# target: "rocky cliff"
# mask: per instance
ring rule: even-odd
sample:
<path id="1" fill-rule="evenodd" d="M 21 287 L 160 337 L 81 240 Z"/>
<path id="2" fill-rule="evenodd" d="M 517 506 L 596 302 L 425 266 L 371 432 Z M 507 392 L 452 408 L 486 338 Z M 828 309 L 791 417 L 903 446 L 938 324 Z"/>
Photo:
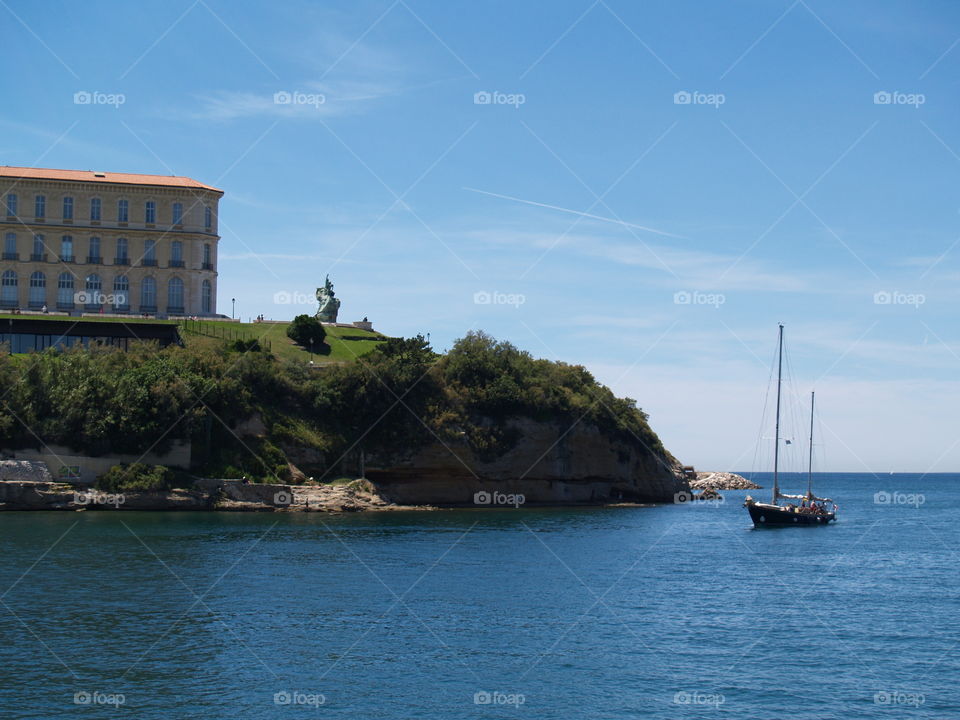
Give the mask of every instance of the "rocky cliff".
<path id="1" fill-rule="evenodd" d="M 648 449 L 638 440 L 619 439 L 583 423 L 570 425 L 519 418 L 508 421 L 507 429 L 519 432 L 519 439 L 510 450 L 495 459 L 482 459 L 465 443 L 443 443 L 439 440 L 411 453 L 367 456 L 365 474 L 381 494 L 392 502 L 408 505 L 477 505 L 497 493 L 523 496 L 524 504 L 601 504 L 621 502 L 673 502 L 676 494 L 689 489 L 676 460 L 668 454 L 660 454 Z"/>

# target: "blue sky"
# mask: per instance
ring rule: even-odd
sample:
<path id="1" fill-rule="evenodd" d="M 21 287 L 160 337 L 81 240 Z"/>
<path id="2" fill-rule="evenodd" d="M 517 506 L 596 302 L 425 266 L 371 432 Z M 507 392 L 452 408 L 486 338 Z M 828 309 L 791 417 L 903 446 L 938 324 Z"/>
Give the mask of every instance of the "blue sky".
<path id="1" fill-rule="evenodd" d="M 668 447 L 683 461 L 708 469 L 751 469 L 778 322 L 786 323 L 798 397 L 816 387 L 822 412 L 822 470 L 947 471 L 960 467 L 956 412 L 960 347 L 956 308 L 960 275 L 960 126 L 958 116 L 960 9 L 954 2 L 850 1 L 625 2 L 616 0 L 538 3 L 398 1 L 252 3 L 215 0 L 91 4 L 5 0 L 0 5 L 6 61 L 0 117 L 0 164 L 186 175 L 222 188 L 219 309 L 228 313 L 235 296 L 239 315 L 287 318 L 315 307 L 276 303 L 277 294 L 310 296 L 328 271 L 343 302 L 341 320 L 368 318 L 388 334 L 428 333 L 440 350 L 470 329 L 482 329 L 544 357 L 584 364 L 619 393 L 637 398 Z M 124 95 L 123 105 L 76 105 L 79 91 Z M 278 92 L 298 93 L 296 103 L 275 103 Z"/>

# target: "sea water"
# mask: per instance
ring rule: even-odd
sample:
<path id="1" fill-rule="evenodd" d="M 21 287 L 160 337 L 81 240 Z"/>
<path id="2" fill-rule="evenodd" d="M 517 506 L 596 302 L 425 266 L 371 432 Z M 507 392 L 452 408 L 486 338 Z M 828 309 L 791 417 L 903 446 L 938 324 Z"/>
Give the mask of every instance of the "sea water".
<path id="1" fill-rule="evenodd" d="M 634 508 L 519 509 L 323 514 L 81 512 L 0 513 L 0 718 L 120 717 L 153 718 L 675 718 L 960 718 L 960 630 L 957 626 L 960 475 L 818 474 L 815 489 L 840 504 L 839 522 L 830 526 L 753 530 L 742 504 L 746 491 L 724 491 L 724 501 Z M 787 477 L 785 490 L 803 492 L 804 479 Z M 769 489 L 749 492 L 766 500 Z"/>

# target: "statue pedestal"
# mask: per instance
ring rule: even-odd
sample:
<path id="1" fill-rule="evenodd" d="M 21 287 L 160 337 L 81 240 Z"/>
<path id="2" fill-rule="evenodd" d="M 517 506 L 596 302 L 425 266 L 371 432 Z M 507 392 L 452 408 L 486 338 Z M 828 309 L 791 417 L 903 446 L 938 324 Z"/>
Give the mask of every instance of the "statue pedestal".
<path id="1" fill-rule="evenodd" d="M 352 324 L 354 327 L 368 331 L 373 331 L 373 323 L 368 321 L 354 321 Z"/>

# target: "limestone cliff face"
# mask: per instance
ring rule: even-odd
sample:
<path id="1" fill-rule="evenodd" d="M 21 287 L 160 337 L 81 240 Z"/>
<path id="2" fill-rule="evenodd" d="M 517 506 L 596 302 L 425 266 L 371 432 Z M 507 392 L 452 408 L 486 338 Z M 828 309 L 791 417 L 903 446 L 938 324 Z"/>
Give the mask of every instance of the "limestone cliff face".
<path id="1" fill-rule="evenodd" d="M 626 441 L 611 437 L 594 427 L 580 423 L 570 430 L 569 425 L 519 418 L 508 422 L 507 426 L 521 432 L 521 438 L 512 449 L 494 460 L 484 460 L 476 456 L 465 443 L 444 445 L 438 441 L 406 455 L 366 456 L 366 476 L 389 501 L 402 504 L 474 505 L 474 494 L 482 491 L 524 495 L 526 504 L 599 504 L 623 501 L 646 502 L 673 502 L 675 494 L 689 489 L 677 461 L 668 454 L 664 458 L 648 450 L 637 440 Z"/>

